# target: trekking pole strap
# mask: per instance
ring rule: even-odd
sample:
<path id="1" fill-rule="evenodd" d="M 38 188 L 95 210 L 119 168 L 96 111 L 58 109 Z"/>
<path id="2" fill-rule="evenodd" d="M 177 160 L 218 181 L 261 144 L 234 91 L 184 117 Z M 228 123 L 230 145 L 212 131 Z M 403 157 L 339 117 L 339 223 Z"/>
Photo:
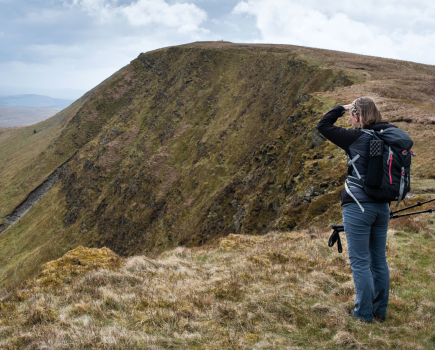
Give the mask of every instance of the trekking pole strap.
<path id="1" fill-rule="evenodd" d="M 338 253 L 342 253 L 342 246 L 340 237 L 339 232 L 336 228 L 333 232 L 329 239 L 328 246 L 331 247 L 337 242 Z"/>

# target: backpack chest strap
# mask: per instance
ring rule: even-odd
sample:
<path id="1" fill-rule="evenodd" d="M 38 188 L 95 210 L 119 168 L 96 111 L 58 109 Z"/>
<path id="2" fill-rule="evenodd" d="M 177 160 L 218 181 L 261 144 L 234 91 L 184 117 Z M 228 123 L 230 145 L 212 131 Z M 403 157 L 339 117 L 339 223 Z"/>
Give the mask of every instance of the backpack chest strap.
<path id="1" fill-rule="evenodd" d="M 350 187 L 354 186 L 353 185 L 349 180 L 348 178 L 345 182 L 345 189 L 349 196 L 354 200 L 361 210 L 363 212 L 364 212 L 364 208 L 363 207 L 359 202 L 357 199 L 350 190 L 349 186 Z"/>
<path id="2" fill-rule="evenodd" d="M 361 179 L 361 177 L 354 163 L 360 158 L 360 156 L 358 153 L 356 156 L 347 163 L 348 167 L 352 166 L 356 173 L 358 177 L 358 179 Z"/>
<path id="3" fill-rule="evenodd" d="M 349 187 L 357 187 L 363 189 L 364 189 L 364 181 L 363 179 L 359 179 L 352 176 L 348 176 L 346 182 L 348 183 Z"/>

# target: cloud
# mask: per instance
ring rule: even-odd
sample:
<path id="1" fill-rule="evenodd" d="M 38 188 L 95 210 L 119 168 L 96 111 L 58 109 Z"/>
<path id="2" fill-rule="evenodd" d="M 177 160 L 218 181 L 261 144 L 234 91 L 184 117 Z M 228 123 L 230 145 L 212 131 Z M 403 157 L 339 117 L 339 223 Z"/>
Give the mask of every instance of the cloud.
<path id="1" fill-rule="evenodd" d="M 78 6 L 89 15 L 96 18 L 101 23 L 106 23 L 116 19 L 123 19 L 133 26 L 142 26 L 157 25 L 171 28 L 175 28 L 181 33 L 200 31 L 206 31 L 198 27 L 207 19 L 207 13 L 202 9 L 191 3 L 176 3 L 171 5 L 162 0 L 139 0 L 128 5 L 117 5 L 117 0 L 74 0 L 70 6 Z"/>
<path id="2" fill-rule="evenodd" d="M 98 19 L 99 22 L 104 23 L 108 21 L 115 16 L 116 8 L 116 1 L 106 0 L 73 0 L 70 6 L 78 6 L 89 15 Z"/>
<path id="3" fill-rule="evenodd" d="M 429 17 L 420 13 L 419 9 L 411 6 L 406 13 L 400 4 L 394 8 L 391 1 L 383 5 L 385 11 L 383 16 L 395 23 L 385 28 L 381 21 L 373 21 L 374 17 L 379 19 L 379 12 L 374 3 L 366 2 L 353 8 L 349 2 L 343 1 L 336 1 L 328 2 L 329 9 L 325 7 L 326 3 L 315 0 L 308 0 L 303 2 L 286 0 L 250 0 L 239 2 L 233 10 L 233 14 L 243 14 L 255 17 L 256 25 L 262 35 L 253 42 L 281 43 L 330 49 L 384 57 L 406 59 L 435 64 L 435 50 L 434 45 L 428 46 L 428 43 L 435 43 L 435 33 L 433 29 L 426 28 L 417 32 L 412 28 L 416 25 L 410 20 L 402 27 L 397 27 L 397 23 L 402 23 L 401 18 L 406 19 L 409 13 L 414 20 L 417 13 L 424 19 Z M 429 5 L 428 12 L 435 11 L 435 7 Z M 370 10 L 373 18 L 370 18 Z M 422 53 L 426 50 L 427 54 Z M 432 26 L 434 22 L 432 18 Z"/>
<path id="4" fill-rule="evenodd" d="M 24 0 L 25 4 L 15 3 L 14 8 L 8 8 L 6 12 L 0 11 L 1 32 L 5 33 L 0 39 L 0 85 L 14 88 L 57 89 L 65 87 L 87 91 L 127 64 L 141 53 L 167 46 L 178 45 L 197 40 L 213 40 L 222 39 L 207 30 L 207 13 L 193 4 L 177 4 L 171 0 L 156 0 L 152 1 L 134 0 L 57 0 L 38 6 L 31 0 Z"/>
<path id="5" fill-rule="evenodd" d="M 271 7 L 276 7 L 278 2 L 283 4 L 283 8 L 287 7 L 289 3 L 298 5 L 307 9 L 316 10 L 330 18 L 339 13 L 344 14 L 350 19 L 355 21 L 364 23 L 372 27 L 381 28 L 385 32 L 391 33 L 399 29 L 407 31 L 412 30 L 421 31 L 427 29 L 433 30 L 435 13 L 435 2 L 428 0 L 415 0 L 411 2 L 407 0 L 384 0 L 380 1 L 376 0 L 355 1 L 349 0 L 332 0 L 328 1 L 320 0 L 302 0 L 282 1 L 272 1 L 270 3 Z M 255 6 L 263 1 L 249 1 L 245 0 L 240 3 L 247 3 Z"/>
<path id="6" fill-rule="evenodd" d="M 215 25 L 224 26 L 231 29 L 232 30 L 240 31 L 240 30 L 239 26 L 235 23 L 231 22 L 227 20 L 221 21 L 214 18 L 209 21 Z"/>
<path id="7" fill-rule="evenodd" d="M 130 24 L 137 26 L 142 26 L 152 24 L 158 24 L 170 27 L 178 27 L 180 32 L 196 31 L 202 22 L 206 20 L 207 16 L 206 12 L 193 4 L 183 4 L 177 3 L 173 5 L 168 5 L 164 0 L 139 0 L 139 1 L 128 6 L 122 7 L 120 9 L 121 13 L 126 17 Z"/>
<path id="8" fill-rule="evenodd" d="M 18 1 L 0 0 L 2 4 L 7 3 L 0 12 L 0 85 L 16 87 L 21 86 L 58 89 L 65 87 L 88 90 L 128 63 L 140 53 L 159 48 L 200 40 L 209 41 L 222 39 L 235 42 L 255 42 L 309 46 L 435 64 L 435 2 L 431 0 L 391 0 L 358 2 L 354 0 L 209 0 L 49 0 L 45 1 L 23 0 Z"/>

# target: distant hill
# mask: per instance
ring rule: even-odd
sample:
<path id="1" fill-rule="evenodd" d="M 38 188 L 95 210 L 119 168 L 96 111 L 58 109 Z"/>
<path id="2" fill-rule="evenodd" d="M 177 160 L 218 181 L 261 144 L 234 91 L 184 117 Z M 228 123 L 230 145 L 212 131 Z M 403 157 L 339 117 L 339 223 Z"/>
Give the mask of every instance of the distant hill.
<path id="1" fill-rule="evenodd" d="M 6 128 L 11 127 L 32 125 L 38 123 L 47 119 L 51 117 L 61 110 L 57 108 L 26 108 L 18 107 L 0 106 L 0 127 L 4 127 Z"/>
<path id="2" fill-rule="evenodd" d="M 47 96 L 32 94 L 26 94 L 22 95 L 4 96 L 0 95 L 0 106 L 14 107 L 31 108 L 46 108 L 63 109 L 67 107 L 75 101 L 72 100 L 60 99 Z"/>

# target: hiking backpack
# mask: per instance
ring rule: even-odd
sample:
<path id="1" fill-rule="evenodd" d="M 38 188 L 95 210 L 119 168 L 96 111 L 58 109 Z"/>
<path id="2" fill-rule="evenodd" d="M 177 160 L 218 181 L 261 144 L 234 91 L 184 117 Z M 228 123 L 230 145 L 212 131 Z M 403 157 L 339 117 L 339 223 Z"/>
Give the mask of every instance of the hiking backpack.
<path id="1" fill-rule="evenodd" d="M 397 208 L 400 202 L 405 199 L 406 194 L 410 191 L 410 174 L 411 156 L 415 156 L 414 152 L 410 149 L 413 145 L 413 141 L 406 132 L 397 128 L 388 128 L 383 130 L 377 131 L 364 129 L 360 130 L 370 135 L 374 138 L 370 141 L 370 148 L 367 174 L 364 180 L 351 177 L 346 180 L 345 187 L 346 190 L 360 207 L 362 211 L 364 211 L 361 205 L 350 192 L 348 185 L 355 186 L 363 189 L 365 193 L 375 200 L 388 202 L 397 201 Z"/>

